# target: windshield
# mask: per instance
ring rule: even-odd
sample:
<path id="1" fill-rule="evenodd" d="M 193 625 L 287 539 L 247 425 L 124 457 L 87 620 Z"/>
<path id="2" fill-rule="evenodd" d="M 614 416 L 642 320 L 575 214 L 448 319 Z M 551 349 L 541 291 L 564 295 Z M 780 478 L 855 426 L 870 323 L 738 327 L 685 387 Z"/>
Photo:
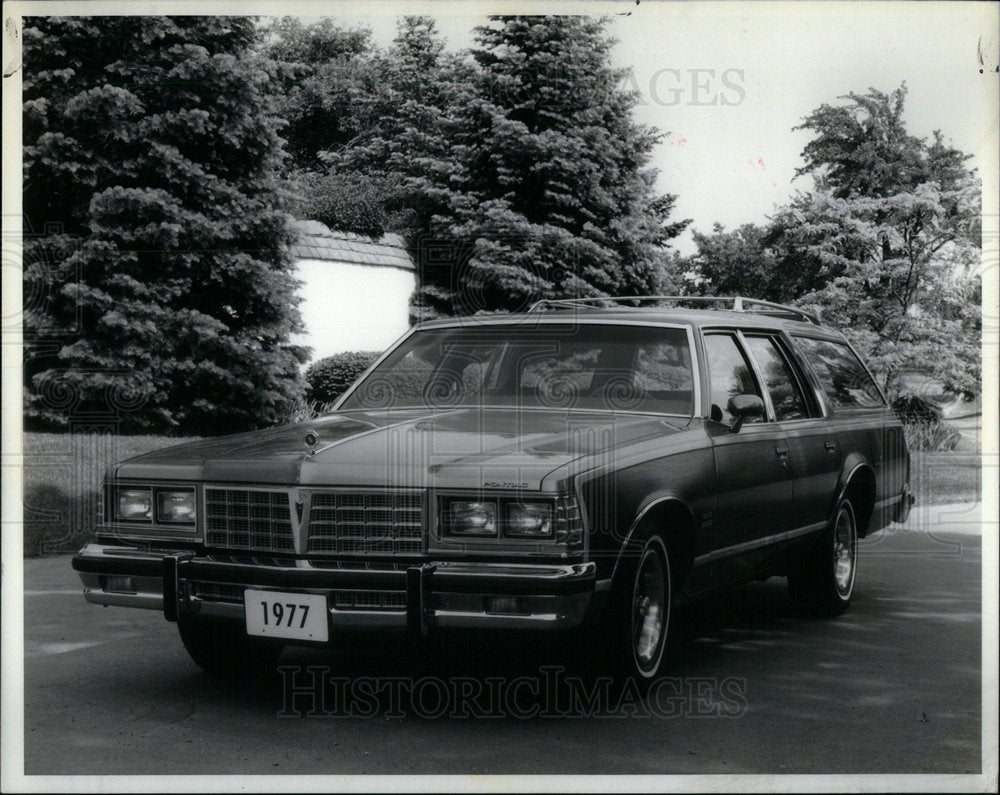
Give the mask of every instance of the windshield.
<path id="1" fill-rule="evenodd" d="M 544 324 L 530 325 L 486 325 L 422 330 L 410 336 L 370 373 L 340 407 L 340 411 L 413 407 L 504 406 L 650 412 L 687 416 L 693 414 L 693 374 L 687 334 L 684 328 L 673 328 L 600 324 Z"/>

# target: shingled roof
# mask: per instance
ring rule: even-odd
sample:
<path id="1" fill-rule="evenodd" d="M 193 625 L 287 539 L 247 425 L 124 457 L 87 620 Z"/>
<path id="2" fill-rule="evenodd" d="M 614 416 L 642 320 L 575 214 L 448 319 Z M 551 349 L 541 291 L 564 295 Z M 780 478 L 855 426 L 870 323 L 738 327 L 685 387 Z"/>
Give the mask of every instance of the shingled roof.
<path id="1" fill-rule="evenodd" d="M 417 268 L 405 247 L 404 239 L 399 234 L 386 234 L 378 239 L 350 232 L 333 231 L 321 222 L 310 220 L 292 220 L 291 227 L 299 233 L 297 243 L 291 247 L 294 258 L 344 262 L 375 266 L 392 267 L 413 271 Z"/>

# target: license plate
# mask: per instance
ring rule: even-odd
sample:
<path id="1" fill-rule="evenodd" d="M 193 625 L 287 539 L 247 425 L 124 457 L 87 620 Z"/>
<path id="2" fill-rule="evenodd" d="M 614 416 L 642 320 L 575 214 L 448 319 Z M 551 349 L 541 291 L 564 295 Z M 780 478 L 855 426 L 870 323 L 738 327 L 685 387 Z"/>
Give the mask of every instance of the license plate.
<path id="1" fill-rule="evenodd" d="M 244 602 L 247 634 L 258 636 L 326 642 L 328 638 L 327 601 L 324 595 L 255 590 L 247 589 L 244 593 Z"/>

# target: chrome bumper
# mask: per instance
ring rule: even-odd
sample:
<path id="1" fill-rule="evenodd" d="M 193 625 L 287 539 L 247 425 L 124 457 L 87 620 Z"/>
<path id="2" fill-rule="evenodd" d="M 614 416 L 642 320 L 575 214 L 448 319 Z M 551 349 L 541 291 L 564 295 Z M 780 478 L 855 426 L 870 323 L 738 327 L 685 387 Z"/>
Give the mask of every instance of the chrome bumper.
<path id="1" fill-rule="evenodd" d="M 322 594 L 326 597 L 331 628 L 396 629 L 422 633 L 431 628 L 465 628 L 558 629 L 581 625 L 596 591 L 604 590 L 595 578 L 596 564 L 505 564 L 462 562 L 436 562 L 411 565 L 404 569 L 327 568 L 299 559 L 293 568 L 216 561 L 189 553 L 153 554 L 128 547 L 88 544 L 73 559 L 73 568 L 79 573 L 88 603 L 155 609 L 173 621 L 180 612 L 244 621 L 243 588 Z M 361 594 L 369 605 L 387 601 L 381 594 L 393 594 L 393 607 L 376 606 L 359 609 L 344 605 L 343 594 Z M 496 597 L 511 597 L 503 606 Z"/>

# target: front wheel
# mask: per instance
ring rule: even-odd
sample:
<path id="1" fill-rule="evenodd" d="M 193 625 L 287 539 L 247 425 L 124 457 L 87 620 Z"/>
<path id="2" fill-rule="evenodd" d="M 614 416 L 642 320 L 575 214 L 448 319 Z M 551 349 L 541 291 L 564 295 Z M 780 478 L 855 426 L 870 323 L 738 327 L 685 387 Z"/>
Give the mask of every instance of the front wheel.
<path id="1" fill-rule="evenodd" d="M 616 674 L 623 677 L 631 677 L 641 683 L 654 679 L 660 669 L 671 628 L 673 588 L 669 553 L 661 538 L 654 535 L 646 541 L 640 553 L 624 562 L 624 569 L 615 582 L 599 626 L 598 641 L 602 647 L 598 650 L 610 664 Z"/>
<path id="2" fill-rule="evenodd" d="M 856 576 L 858 539 L 855 512 L 851 501 L 845 497 L 839 502 L 832 521 L 824 530 L 817 542 L 788 573 L 789 592 L 795 602 L 808 614 L 819 616 L 832 616 L 842 614 L 850 604 Z"/>
<path id="3" fill-rule="evenodd" d="M 178 618 L 178 627 L 182 642 L 193 661 L 207 672 L 217 676 L 257 675 L 266 671 L 275 664 L 283 649 L 283 644 L 266 639 L 248 637 L 242 626 L 204 619 L 182 613 Z"/>

